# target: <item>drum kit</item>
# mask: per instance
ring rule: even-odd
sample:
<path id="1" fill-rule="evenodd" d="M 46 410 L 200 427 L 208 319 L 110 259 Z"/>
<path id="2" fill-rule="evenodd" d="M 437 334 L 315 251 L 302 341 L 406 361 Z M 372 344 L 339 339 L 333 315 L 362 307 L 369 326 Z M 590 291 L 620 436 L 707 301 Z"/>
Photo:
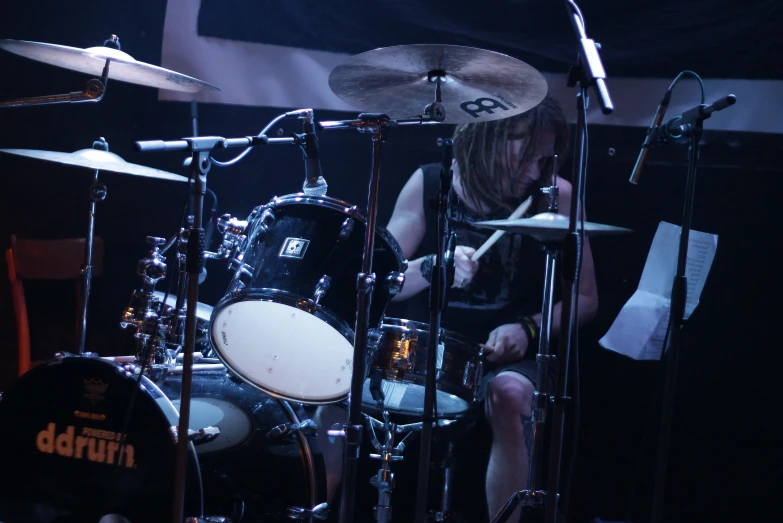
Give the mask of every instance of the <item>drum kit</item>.
<path id="1" fill-rule="evenodd" d="M 265 133 L 241 138 L 193 137 L 175 141 L 136 142 L 137 151 L 176 150 L 191 153 L 190 178 L 126 162 L 99 140 L 94 147 L 71 153 L 3 148 L 0 152 L 93 170 L 83 285 L 79 354 L 63 354 L 20 377 L 0 396 L 0 423 L 15 430 L 0 431 L 0 465 L 16 474 L 0 481 L 0 520 L 95 521 L 110 513 L 129 521 L 319 521 L 338 511 L 341 523 L 354 520 L 356 469 L 363 434 L 369 433 L 381 467 L 372 482 L 379 492 L 373 520 L 391 522 L 392 462 L 399 461 L 409 435 L 422 433 L 419 497 L 425 500 L 432 430 L 455 423 L 471 412 L 483 373 L 482 346 L 465 336 L 440 328 L 439 317 L 445 303 L 436 301 L 431 324 L 386 316 L 386 307 L 403 286 L 407 263 L 395 238 L 376 222 L 382 146 L 390 129 L 411 125 L 476 122 L 505 118 L 534 108 L 548 90 L 543 76 L 524 62 L 495 52 L 459 46 L 419 44 L 376 49 L 350 58 L 333 70 L 328 84 L 338 97 L 366 111 L 353 120 L 316 122 L 310 108 L 289 112 L 277 117 L 302 119 L 305 131 L 290 138 L 268 138 Z M 120 326 L 133 332 L 135 353 L 126 357 L 102 357 L 84 350 L 95 203 L 105 198 L 106 189 L 98 180 L 100 171 L 191 183 L 193 199 L 187 223 L 169 238 L 146 237 L 148 252 L 136 265 L 141 284 L 122 313 Z M 201 217 L 207 177 L 214 149 L 277 144 L 298 144 L 305 153 L 306 178 L 301 192 L 277 197 L 253 209 L 245 219 L 224 214 L 216 223 L 221 236 L 214 253 L 206 249 Z M 101 47 L 82 49 L 25 41 L 0 40 L 0 48 L 45 63 L 98 76 L 84 92 L 3 102 L 12 107 L 102 99 L 108 78 L 151 87 L 189 91 L 218 88 L 191 77 L 137 61 L 121 51 L 115 35 Z M 316 130 L 351 129 L 371 136 L 373 153 L 367 209 L 326 195 L 326 182 L 321 174 Z M 556 213 L 556 188 L 550 188 L 551 211 L 534 217 L 480 223 L 482 227 L 531 235 L 547 246 L 547 290 L 554 284 L 555 245 L 569 232 L 568 219 Z M 324 459 L 314 442 L 318 436 L 344 437 L 345 462 L 341 507 L 334 511 L 324 499 Z M 198 286 L 204 263 L 225 263 L 232 276 L 224 296 L 212 307 L 198 301 Z M 320 428 L 308 417 L 309 408 L 348 403 L 346 425 Z M 445 288 L 447 227 L 441 227 L 439 266 L 434 268 L 433 289 Z M 177 261 L 172 294 L 155 289 L 168 274 L 167 253 Z M 446 225 L 450 158 L 442 175 L 440 221 Z M 585 235 L 618 234 L 628 229 L 584 222 Z M 403 426 L 392 422 L 390 414 L 421 420 Z M 442 521 L 448 511 L 440 506 L 428 519 Z M 551 321 L 551 300 L 545 296 L 544 321 Z M 548 362 L 545 336 L 539 362 Z"/>

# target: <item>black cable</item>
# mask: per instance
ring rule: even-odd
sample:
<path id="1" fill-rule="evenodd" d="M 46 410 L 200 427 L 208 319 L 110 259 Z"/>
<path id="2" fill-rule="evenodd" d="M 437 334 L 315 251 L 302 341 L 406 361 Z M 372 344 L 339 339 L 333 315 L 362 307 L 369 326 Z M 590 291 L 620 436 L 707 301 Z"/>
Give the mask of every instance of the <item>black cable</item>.
<path id="1" fill-rule="evenodd" d="M 579 443 L 579 437 L 581 422 L 581 403 L 579 369 L 579 334 L 578 323 L 579 299 L 574 302 L 574 313 L 577 319 L 575 331 L 573 335 L 572 352 L 573 359 L 570 361 L 572 368 L 573 380 L 573 420 L 574 426 L 572 434 L 571 453 L 568 468 L 568 474 L 563 494 L 564 515 L 567 519 L 573 488 L 573 479 L 576 467 L 576 459 Z M 581 179 L 576 181 L 580 186 L 580 199 L 581 215 L 578 214 L 580 242 L 581 247 L 578 252 L 577 267 L 579 267 L 575 283 L 578 295 L 580 289 L 582 265 L 585 239 L 584 224 L 586 216 L 585 200 L 586 179 Z M 584 165 L 588 165 L 588 130 L 586 124 L 583 131 L 585 148 L 583 154 Z"/>

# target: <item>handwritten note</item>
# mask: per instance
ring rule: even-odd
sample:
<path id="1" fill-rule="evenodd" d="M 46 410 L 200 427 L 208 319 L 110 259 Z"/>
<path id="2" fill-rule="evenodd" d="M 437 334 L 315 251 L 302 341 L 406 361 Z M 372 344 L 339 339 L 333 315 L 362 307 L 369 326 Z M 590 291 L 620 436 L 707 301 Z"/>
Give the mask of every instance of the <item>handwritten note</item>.
<path id="1" fill-rule="evenodd" d="M 637 290 L 622 309 L 609 330 L 599 343 L 605 348 L 638 360 L 659 359 L 664 348 L 670 315 L 672 285 L 676 273 L 681 227 L 661 221 L 654 237 Z M 685 272 L 687 283 L 686 303 L 684 317 L 689 318 L 697 306 L 717 249 L 717 235 L 691 230 L 688 243 Z"/>

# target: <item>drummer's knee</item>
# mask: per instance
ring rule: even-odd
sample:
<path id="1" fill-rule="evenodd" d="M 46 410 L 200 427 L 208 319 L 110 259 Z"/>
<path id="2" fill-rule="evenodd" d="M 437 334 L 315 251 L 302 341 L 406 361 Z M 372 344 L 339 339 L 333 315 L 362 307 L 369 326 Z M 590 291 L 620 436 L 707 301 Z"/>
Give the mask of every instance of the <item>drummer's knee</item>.
<path id="1" fill-rule="evenodd" d="M 518 425 L 521 417 L 529 417 L 531 413 L 534 386 L 528 378 L 516 372 L 505 372 L 496 376 L 489 384 L 487 393 L 489 421 L 494 428 L 501 428 L 507 425 Z"/>

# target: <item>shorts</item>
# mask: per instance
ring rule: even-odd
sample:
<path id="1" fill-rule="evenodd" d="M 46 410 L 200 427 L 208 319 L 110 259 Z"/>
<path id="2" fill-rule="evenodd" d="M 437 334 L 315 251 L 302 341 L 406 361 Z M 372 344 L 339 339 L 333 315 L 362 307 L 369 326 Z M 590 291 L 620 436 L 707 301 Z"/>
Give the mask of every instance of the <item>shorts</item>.
<path id="1" fill-rule="evenodd" d="M 477 403 L 483 402 L 486 397 L 486 393 L 490 382 L 499 374 L 503 372 L 517 372 L 530 380 L 534 387 L 538 390 L 537 381 L 538 365 L 536 361 L 526 359 L 521 361 L 508 364 L 497 365 L 490 363 L 485 363 L 485 371 L 476 398 Z M 550 365 L 549 377 L 550 391 L 554 384 L 554 376 Z"/>

